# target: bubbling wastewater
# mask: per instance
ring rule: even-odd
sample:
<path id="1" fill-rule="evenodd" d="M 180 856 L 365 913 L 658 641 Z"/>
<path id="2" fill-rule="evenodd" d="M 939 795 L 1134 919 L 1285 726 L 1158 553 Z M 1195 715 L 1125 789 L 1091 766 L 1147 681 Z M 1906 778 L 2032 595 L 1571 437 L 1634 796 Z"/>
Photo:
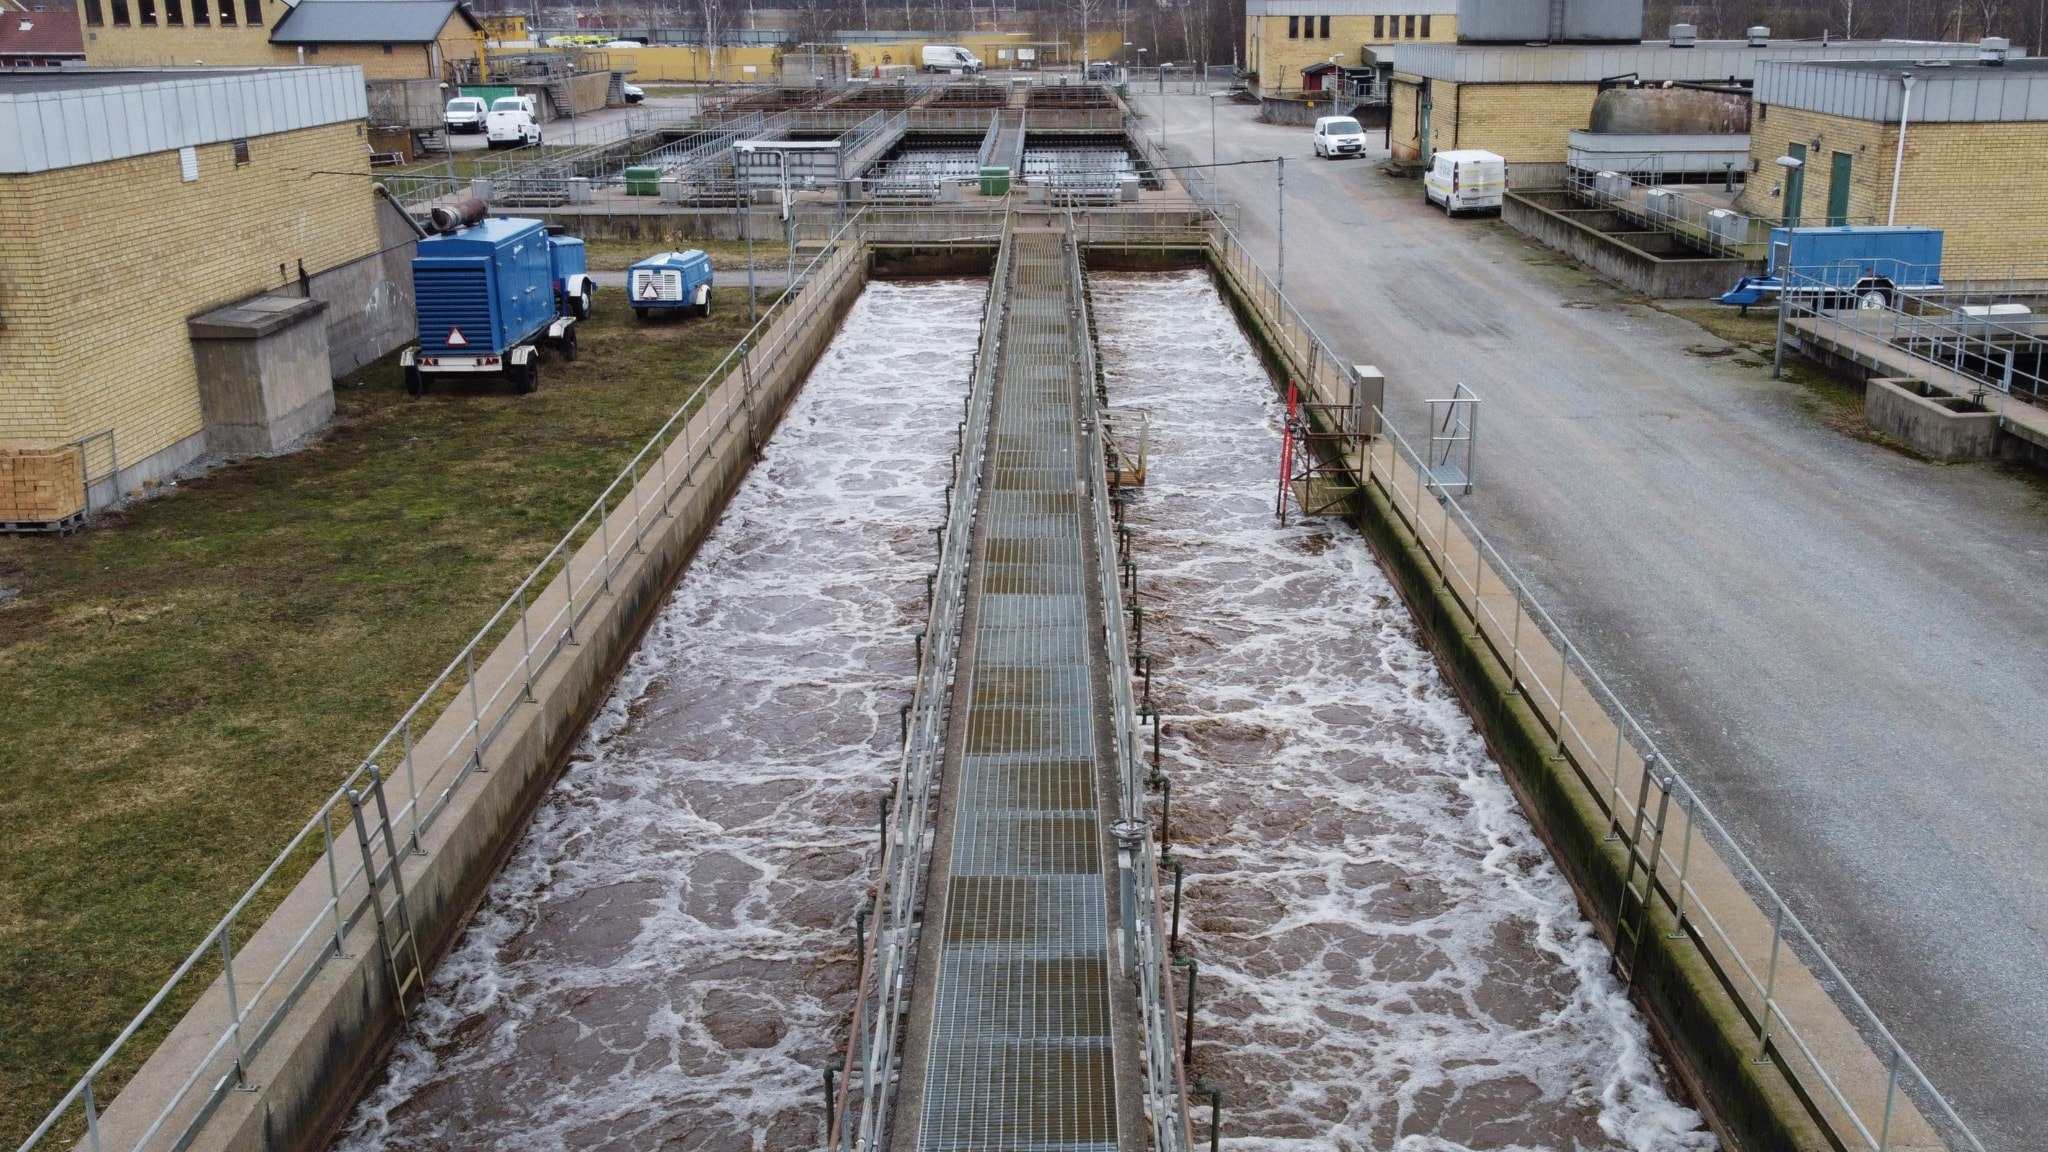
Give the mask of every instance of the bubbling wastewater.
<path id="1" fill-rule="evenodd" d="M 1282 412 L 1262 367 L 1205 273 L 1095 277 L 1092 289 L 1112 403 L 1150 411 L 1149 480 L 1129 508 L 1158 704 L 1165 717 L 1176 849 L 1187 863 L 1186 934 L 1200 965 L 1196 1068 L 1224 1090 L 1224 1145 L 1239 1150 L 1622 1149 L 1687 1152 L 1716 1146 L 1699 1115 L 1671 1098 L 1644 1024 L 1606 967 L 1607 955 L 1415 632 L 1411 619 L 1363 541 L 1340 521 L 1306 520 L 1279 527 L 1273 513 Z"/>
<path id="2" fill-rule="evenodd" d="M 344 1152 L 415 1148 L 763 1150 L 816 1146 L 822 1139 L 821 1069 L 849 1012 L 855 972 L 851 917 L 872 877 L 877 802 L 892 778 L 927 573 L 986 288 L 985 282 L 873 283 L 854 306 L 768 447 L 656 621 L 460 942 L 441 965 L 381 1084 L 357 1110 L 339 1143 Z"/>

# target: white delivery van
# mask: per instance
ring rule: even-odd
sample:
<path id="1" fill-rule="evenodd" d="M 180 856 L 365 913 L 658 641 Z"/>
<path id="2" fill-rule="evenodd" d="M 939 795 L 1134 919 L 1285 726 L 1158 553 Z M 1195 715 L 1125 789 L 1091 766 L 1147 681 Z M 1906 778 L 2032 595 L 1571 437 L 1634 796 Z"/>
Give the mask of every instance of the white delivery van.
<path id="1" fill-rule="evenodd" d="M 1366 147 L 1366 140 L 1363 128 L 1357 120 L 1351 117 L 1321 117 L 1314 124 L 1314 149 L 1317 156 L 1328 159 L 1334 159 L 1340 156 L 1364 157 Z"/>
<path id="2" fill-rule="evenodd" d="M 495 99 L 486 118 L 487 146 L 493 149 L 503 147 L 538 146 L 542 141 L 534 98 L 529 96 L 511 96 Z"/>
<path id="3" fill-rule="evenodd" d="M 1425 201 L 1441 205 L 1449 216 L 1462 212 L 1500 211 L 1505 189 L 1505 162 L 1502 156 L 1482 150 L 1437 151 L 1424 178 Z"/>
<path id="4" fill-rule="evenodd" d="M 480 133 L 485 130 L 486 104 L 482 98 L 469 96 L 459 96 L 448 101 L 444 113 L 444 125 L 450 133 Z"/>
<path id="5" fill-rule="evenodd" d="M 927 45 L 922 50 L 922 64 L 925 71 L 930 73 L 949 72 L 976 73 L 983 70 L 983 62 L 963 47 L 946 45 Z"/>

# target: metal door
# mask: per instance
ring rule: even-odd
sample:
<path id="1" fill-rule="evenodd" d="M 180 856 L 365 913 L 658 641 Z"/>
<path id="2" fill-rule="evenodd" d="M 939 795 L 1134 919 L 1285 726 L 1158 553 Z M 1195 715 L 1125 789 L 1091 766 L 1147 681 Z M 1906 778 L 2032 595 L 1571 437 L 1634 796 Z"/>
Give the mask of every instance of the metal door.
<path id="1" fill-rule="evenodd" d="M 1827 222 L 1829 226 L 1842 226 L 1848 223 L 1849 198 L 1853 159 L 1852 154 L 1837 151 L 1832 153 L 1832 159 L 1828 199 Z"/>

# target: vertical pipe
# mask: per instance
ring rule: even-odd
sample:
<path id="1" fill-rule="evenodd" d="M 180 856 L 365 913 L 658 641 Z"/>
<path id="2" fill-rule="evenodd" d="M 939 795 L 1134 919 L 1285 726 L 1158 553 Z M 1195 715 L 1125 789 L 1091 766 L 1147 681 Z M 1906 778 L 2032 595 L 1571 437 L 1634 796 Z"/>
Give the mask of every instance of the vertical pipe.
<path id="1" fill-rule="evenodd" d="M 1179 942 L 1181 919 L 1181 900 L 1185 866 L 1179 858 L 1175 857 L 1168 862 L 1174 873 L 1174 889 L 1169 955 L 1177 954 L 1180 947 Z"/>
<path id="2" fill-rule="evenodd" d="M 1910 108 L 1910 101 L 1915 79 L 1911 71 L 1906 71 L 1900 77 L 1903 89 L 1901 113 L 1887 220 L 1887 226 L 1896 225 L 1896 213 L 1903 162 L 1903 158 Z"/>
<path id="3" fill-rule="evenodd" d="M 1171 855 L 1171 842 L 1170 829 L 1172 785 L 1170 778 L 1162 777 L 1160 784 L 1162 795 L 1161 856 Z"/>
<path id="4" fill-rule="evenodd" d="M 1192 1060 L 1194 1041 L 1194 1016 L 1196 1007 L 1198 962 L 1191 956 L 1185 959 L 1187 974 L 1187 997 L 1183 1035 L 1183 1074 L 1192 1067 Z"/>

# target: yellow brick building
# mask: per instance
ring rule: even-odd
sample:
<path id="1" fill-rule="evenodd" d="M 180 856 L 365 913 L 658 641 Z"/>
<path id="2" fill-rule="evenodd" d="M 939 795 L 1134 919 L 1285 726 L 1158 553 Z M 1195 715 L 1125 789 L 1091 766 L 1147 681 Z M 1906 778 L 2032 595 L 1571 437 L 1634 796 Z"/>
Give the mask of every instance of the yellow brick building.
<path id="1" fill-rule="evenodd" d="M 1440 149 L 1487 149 L 1507 159 L 1511 184 L 1530 186 L 1563 180 L 1570 131 L 1588 128 L 1592 107 L 1604 81 L 1632 75 L 1644 82 L 1751 83 L 1766 63 L 1819 60 L 1880 61 L 1898 55 L 1901 46 L 1880 41 L 1785 42 L 1703 41 L 1684 45 L 1648 40 L 1632 44 L 1398 44 L 1384 52 L 1393 66 L 1389 141 L 1396 159 L 1422 160 Z M 1974 57 L 1975 45 L 1922 43 L 1911 46 L 1917 57 L 1957 61 Z"/>
<path id="2" fill-rule="evenodd" d="M 1358 68 L 1367 65 L 1362 49 L 1409 43 L 1456 41 L 1458 0 L 1247 0 L 1244 37 L 1244 60 L 1259 94 L 1279 96 L 1303 89 L 1302 69 L 1333 61 L 1341 67 Z"/>
<path id="3" fill-rule="evenodd" d="M 1895 223 L 1943 228 L 1945 278 L 2048 275 L 2048 59 L 2025 59 L 1993 65 L 1970 60 L 1931 67 L 1916 62 L 1825 62 L 1765 64 L 1758 77 L 1751 135 L 1751 177 L 1737 207 L 1758 218 L 1803 225 Z M 1897 165 L 1901 112 L 1906 120 L 1903 165 Z M 1895 167 L 1898 173 L 1896 213 L 1891 199 Z M 1913 78 L 1911 104 L 1907 107 L 1905 77 Z M 1801 161 L 1796 167 L 1779 164 L 1781 157 Z"/>
<path id="4" fill-rule="evenodd" d="M 206 451 L 206 436 L 188 317 L 270 290 L 297 294 L 310 278 L 361 263 L 381 247 L 363 134 L 364 80 L 356 68 L 125 72 L 70 70 L 0 76 L 0 122 L 25 126 L 20 134 L 0 134 L 0 448 L 57 445 L 111 430 L 121 469 L 119 490 L 178 469 Z M 134 106 L 158 107 L 163 114 L 145 120 L 126 118 Z"/>
<path id="5" fill-rule="evenodd" d="M 87 64 L 94 67 L 189 66 L 355 65 L 370 79 L 451 79 L 455 61 L 475 58 L 486 40 L 482 23 L 457 0 L 300 0 L 294 5 L 278 0 L 77 0 L 86 35 Z"/>

